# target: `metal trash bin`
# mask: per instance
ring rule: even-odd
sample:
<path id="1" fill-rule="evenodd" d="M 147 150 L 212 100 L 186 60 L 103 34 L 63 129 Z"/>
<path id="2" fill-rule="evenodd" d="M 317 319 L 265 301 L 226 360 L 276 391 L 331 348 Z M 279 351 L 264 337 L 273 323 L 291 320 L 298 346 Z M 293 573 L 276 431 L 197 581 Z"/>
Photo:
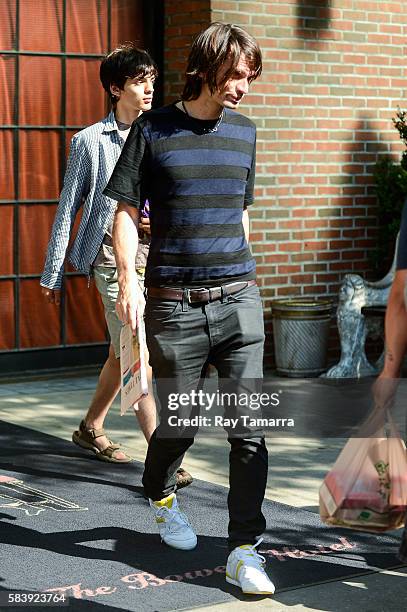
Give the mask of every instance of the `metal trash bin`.
<path id="1" fill-rule="evenodd" d="M 272 314 L 275 355 L 277 373 L 289 377 L 317 377 L 327 369 L 327 355 L 329 330 L 333 304 L 331 300 L 323 299 L 291 298 L 273 300 L 271 304 Z"/>

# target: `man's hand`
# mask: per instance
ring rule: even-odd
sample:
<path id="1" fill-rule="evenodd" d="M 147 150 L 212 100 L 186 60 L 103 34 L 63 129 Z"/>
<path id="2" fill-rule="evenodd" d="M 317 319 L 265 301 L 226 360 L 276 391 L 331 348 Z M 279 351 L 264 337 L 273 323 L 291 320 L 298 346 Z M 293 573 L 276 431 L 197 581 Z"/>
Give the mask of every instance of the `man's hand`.
<path id="1" fill-rule="evenodd" d="M 116 303 L 116 311 L 119 318 L 123 324 L 129 323 L 134 334 L 136 329 L 137 323 L 143 316 L 145 304 L 144 296 L 138 282 L 136 273 L 133 274 L 119 284 L 120 287 L 118 297 Z"/>
<path id="2" fill-rule="evenodd" d="M 139 221 L 139 229 L 141 230 L 146 234 L 150 236 L 151 234 L 150 220 L 149 218 L 141 217 Z"/>
<path id="3" fill-rule="evenodd" d="M 60 305 L 61 299 L 61 291 L 59 290 L 53 289 L 49 289 L 45 287 L 41 287 L 41 291 L 42 295 L 46 298 L 49 303 L 53 303 L 56 305 Z"/>
<path id="4" fill-rule="evenodd" d="M 399 378 L 390 377 L 383 373 L 376 379 L 372 389 L 375 407 L 376 408 L 384 410 L 390 410 L 393 406 L 395 397 L 399 382 Z"/>

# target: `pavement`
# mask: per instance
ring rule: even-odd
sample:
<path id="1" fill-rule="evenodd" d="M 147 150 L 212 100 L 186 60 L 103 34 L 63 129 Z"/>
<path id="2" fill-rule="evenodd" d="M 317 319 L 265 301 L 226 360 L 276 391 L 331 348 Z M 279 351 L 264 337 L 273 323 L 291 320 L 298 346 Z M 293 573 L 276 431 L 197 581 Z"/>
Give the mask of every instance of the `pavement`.
<path id="1" fill-rule="evenodd" d="M 364 573 L 345 580 L 336 580 L 281 592 L 273 598 L 250 602 L 237 600 L 232 602 L 192 609 L 212 612 L 265 609 L 275 611 L 319 610 L 337 612 L 359 609 L 367 612 L 394 611 L 404 609 L 407 598 L 407 566 L 400 566 L 393 569 Z M 97 382 L 97 376 L 93 374 L 72 377 L 51 375 L 47 378 L 1 382 L 0 387 L 0 420 L 19 425 L 66 440 L 71 440 L 72 431 L 77 428 L 86 411 Z M 288 437 L 273 437 L 268 442 L 270 465 L 266 498 L 318 514 L 318 491 L 322 480 L 343 446 L 344 440 L 292 436 Z M 197 478 L 219 485 L 228 486 L 228 445 L 217 437 L 198 437 L 184 460 L 183 466 Z M 104 424 L 112 439 L 121 441 L 137 460 L 143 461 L 146 451 L 146 444 L 139 430 L 135 415 L 129 412 L 121 418 L 117 399 Z"/>

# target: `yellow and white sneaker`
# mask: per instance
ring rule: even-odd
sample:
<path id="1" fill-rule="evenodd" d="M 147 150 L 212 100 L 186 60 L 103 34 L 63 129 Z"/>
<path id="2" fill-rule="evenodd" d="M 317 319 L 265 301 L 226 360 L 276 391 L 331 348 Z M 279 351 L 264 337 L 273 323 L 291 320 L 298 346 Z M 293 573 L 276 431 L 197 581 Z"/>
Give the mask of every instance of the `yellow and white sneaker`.
<path id="1" fill-rule="evenodd" d="M 195 548 L 197 544 L 197 538 L 185 514 L 180 511 L 175 494 L 171 495 L 159 501 L 149 500 L 150 506 L 154 511 L 156 520 L 161 538 L 161 540 L 171 547 L 183 550 L 191 550 Z"/>
<path id="2" fill-rule="evenodd" d="M 265 558 L 257 553 L 256 548 L 262 541 L 262 538 L 254 545 L 243 545 L 236 548 L 230 553 L 227 561 L 226 572 L 226 582 L 240 587 L 243 593 L 252 595 L 269 594 L 274 594 L 275 590 L 275 586 L 266 573 L 263 567 L 265 564 Z"/>

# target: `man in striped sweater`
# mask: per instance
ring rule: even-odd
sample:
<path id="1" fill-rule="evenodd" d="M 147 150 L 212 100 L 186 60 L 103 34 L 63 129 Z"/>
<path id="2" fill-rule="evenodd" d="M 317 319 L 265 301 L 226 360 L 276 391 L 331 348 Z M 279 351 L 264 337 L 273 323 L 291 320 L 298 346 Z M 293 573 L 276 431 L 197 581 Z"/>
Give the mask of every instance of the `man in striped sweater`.
<path id="1" fill-rule="evenodd" d="M 171 408 L 168 403 L 168 378 L 172 394 L 193 394 L 199 387 L 201 378 L 209 363 L 216 367 L 220 379 L 227 381 L 229 389 L 245 380 L 249 385 L 261 379 L 264 336 L 261 300 L 255 280 L 255 262 L 248 246 L 248 208 L 253 202 L 255 166 L 256 129 L 252 121 L 235 111 L 252 81 L 262 73 L 261 53 L 256 41 L 240 27 L 215 22 L 197 37 L 191 49 L 181 101 L 143 115 L 133 125 L 119 160 L 104 193 L 119 202 L 113 232 L 119 283 L 118 312 L 121 320 L 135 326 L 143 308 L 143 297 L 138 288 L 134 271 L 140 206 L 147 196 L 150 203 L 151 242 L 146 271 L 147 302 L 145 308 L 147 343 L 161 407 L 160 424 L 151 438 L 146 459 L 143 483 L 163 541 L 174 548 L 186 550 L 196 547 L 197 538 L 187 518 L 179 510 L 175 493 L 175 474 L 186 450 L 192 445 L 195 432 L 184 424 L 196 413 L 192 402 L 179 407 L 177 427 L 170 426 Z M 263 568 L 264 561 L 255 548 L 265 527 L 265 520 L 261 510 L 267 478 L 267 453 L 262 430 L 245 426 L 235 431 L 227 430 L 230 445 L 229 550 L 226 579 L 249 594 L 274 593 L 274 587 Z M 228 416 L 237 415 L 238 407 L 229 408 Z"/>

